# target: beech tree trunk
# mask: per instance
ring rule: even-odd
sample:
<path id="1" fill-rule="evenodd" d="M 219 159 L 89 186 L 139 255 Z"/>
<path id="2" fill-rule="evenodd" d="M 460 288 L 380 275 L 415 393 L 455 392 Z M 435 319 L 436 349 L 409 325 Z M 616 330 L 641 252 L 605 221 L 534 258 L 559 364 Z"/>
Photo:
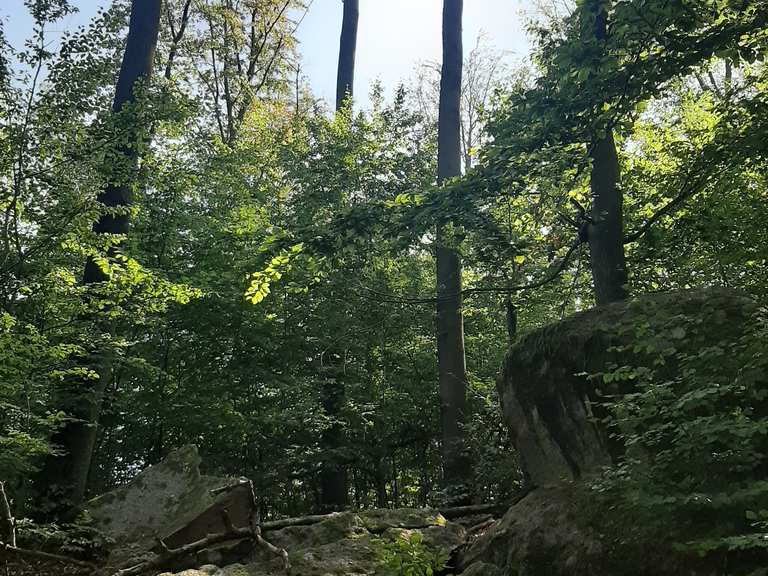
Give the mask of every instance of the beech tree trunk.
<path id="1" fill-rule="evenodd" d="M 467 379 L 466 372 L 462 304 L 462 269 L 460 255 L 446 238 L 444 229 L 439 227 L 437 231 L 436 267 L 437 271 L 437 339 L 439 388 L 441 403 L 442 447 L 444 483 L 447 488 L 464 485 L 469 477 L 470 467 L 466 453 L 463 428 L 465 412 Z M 438 181 L 443 182 L 461 174 L 461 93 L 463 58 L 462 39 L 462 22 L 463 0 L 444 0 L 443 13 L 443 58 L 440 93 L 438 137 Z"/>
<path id="2" fill-rule="evenodd" d="M 336 98 L 336 110 L 341 109 L 346 98 L 353 96 L 354 86 L 355 61 L 359 15 L 359 0 L 343 0 L 343 19 L 340 43 Z"/>
<path id="3" fill-rule="evenodd" d="M 595 299 L 598 305 L 625 300 L 628 296 L 627 284 L 628 278 L 624 248 L 623 213 L 623 196 L 620 186 L 620 169 L 618 155 L 612 129 L 607 127 L 604 134 L 595 134 L 591 148 L 592 171 L 590 181 L 592 200 L 592 223 L 589 228 L 588 234 Z M 595 18 L 595 37 L 601 45 L 605 40 L 607 31 L 607 5 L 601 0 L 592 0 L 591 8 Z"/>
<path id="4" fill-rule="evenodd" d="M 335 423 L 322 434 L 321 443 L 324 453 L 320 476 L 320 498 L 319 507 L 322 512 L 327 512 L 345 509 L 348 505 L 349 479 L 347 462 L 338 456 L 344 445 L 344 434 L 341 424 Z M 353 94 L 355 60 L 359 14 L 359 0 L 343 0 L 343 19 L 340 43 L 337 77 L 336 110 L 341 110 L 347 97 L 351 98 Z M 346 392 L 342 378 L 343 368 L 335 365 L 340 357 L 334 351 L 327 354 L 332 365 L 326 371 L 322 392 L 322 402 L 324 411 L 329 418 L 338 420 L 343 406 Z"/>
<path id="5" fill-rule="evenodd" d="M 319 508 L 321 512 L 331 512 L 345 509 L 348 505 L 349 482 L 348 475 L 348 464 L 343 452 L 345 444 L 344 429 L 339 421 L 345 400 L 345 386 L 343 381 L 344 361 L 343 356 L 332 353 L 327 355 L 327 364 L 321 368 L 322 378 L 321 401 L 324 412 L 334 422 L 322 433 L 321 442 L 323 453 L 320 475 L 320 497 Z"/>
<path id="6" fill-rule="evenodd" d="M 106 375 L 102 374 L 96 381 L 79 378 L 64 384 L 59 392 L 62 408 L 70 418 L 53 436 L 52 443 L 62 450 L 61 455 L 49 457 L 42 473 L 42 479 L 50 496 L 56 500 L 62 510 L 72 511 L 83 501 L 96 437 L 98 419 L 106 383 Z M 127 42 L 117 83 L 113 107 L 114 114 L 122 112 L 124 107 L 135 100 L 135 88 L 150 78 L 158 38 L 161 8 L 161 0 L 133 0 Z M 119 182 L 111 182 L 96 198 L 105 208 L 119 211 L 103 213 L 93 227 L 96 234 L 125 235 L 129 228 L 129 217 L 126 208 L 132 204 L 131 184 L 138 161 L 138 152 L 135 147 L 121 145 L 118 150 L 122 171 Z M 94 260 L 90 259 L 85 264 L 83 283 L 87 285 L 106 281 L 107 277 Z M 144 126 L 129 125 L 124 142 L 134 142 Z"/>

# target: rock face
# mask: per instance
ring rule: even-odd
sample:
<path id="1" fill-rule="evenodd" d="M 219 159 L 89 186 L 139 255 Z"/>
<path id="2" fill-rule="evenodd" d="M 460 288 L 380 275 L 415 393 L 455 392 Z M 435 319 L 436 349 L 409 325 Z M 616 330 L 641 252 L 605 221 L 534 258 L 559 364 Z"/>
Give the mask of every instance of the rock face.
<path id="1" fill-rule="evenodd" d="M 565 487 L 550 487 L 536 489 L 517 504 L 493 527 L 466 550 L 461 563 L 468 568 L 463 574 L 473 574 L 473 566 L 482 565 L 490 575 L 493 569 L 505 574 L 532 576 L 544 575 L 553 576 L 589 576 L 606 573 L 596 571 L 604 556 L 604 547 L 599 535 L 578 525 L 572 493 Z"/>
<path id="2" fill-rule="evenodd" d="M 483 536 L 476 540 L 465 550 L 460 564 L 464 569 L 462 576 L 636 576 L 724 576 L 708 559 L 673 550 L 666 543 L 618 542 L 610 528 L 593 519 L 588 522 L 583 517 L 588 507 L 588 496 L 572 483 L 537 488 L 517 504 Z"/>
<path id="3" fill-rule="evenodd" d="M 623 449 L 610 443 L 604 430 L 595 423 L 589 400 L 595 400 L 595 383 L 587 376 L 603 371 L 609 362 L 632 363 L 625 353 L 620 357 L 611 347 L 633 343 L 638 326 L 664 327 L 683 317 L 692 317 L 702 323 L 702 331 L 711 333 L 714 342 L 722 338 L 725 331 L 735 331 L 756 307 L 754 301 L 743 295 L 726 290 L 706 290 L 644 296 L 628 303 L 619 303 L 579 313 L 561 322 L 536 331 L 522 338 L 509 350 L 498 386 L 504 416 L 528 478 L 535 485 L 578 479 L 612 462 Z"/>
<path id="4" fill-rule="evenodd" d="M 706 345 L 741 336 L 747 321 L 758 306 L 751 298 L 726 290 L 708 290 L 644 296 L 634 301 L 593 309 L 527 335 L 510 348 L 498 385 L 503 412 L 527 475 L 534 489 L 464 551 L 460 563 L 465 575 L 488 574 L 523 576 L 664 576 L 678 575 L 713 576 L 719 573 L 708 558 L 693 557 L 673 548 L 670 542 L 641 542 L 624 538 L 609 526 L 609 520 L 593 511 L 592 495 L 584 479 L 621 455 L 623 447 L 611 443 L 591 405 L 597 394 L 595 380 L 587 376 L 605 371 L 608 363 L 624 366 L 641 365 L 651 352 L 637 332 L 650 331 L 675 338 L 675 348 Z M 681 327 L 690 321 L 699 327 L 697 341 L 687 340 Z M 671 374 L 677 369 L 672 356 L 661 370 Z M 629 380 L 618 393 L 632 392 Z M 665 346 L 664 341 L 652 345 Z"/>
<path id="5" fill-rule="evenodd" d="M 141 472 L 129 483 L 90 501 L 86 506 L 97 527 L 117 543 L 110 562 L 119 563 L 135 555 L 140 555 L 155 547 L 157 537 L 163 538 L 169 546 L 176 547 L 195 540 L 209 533 L 222 531 L 223 521 L 218 510 L 225 506 L 230 510 L 233 523 L 236 527 L 247 526 L 250 509 L 249 495 L 238 489 L 214 497 L 211 490 L 233 483 L 233 479 L 200 475 L 200 458 L 196 446 L 186 446 L 171 453 L 164 461 Z"/>

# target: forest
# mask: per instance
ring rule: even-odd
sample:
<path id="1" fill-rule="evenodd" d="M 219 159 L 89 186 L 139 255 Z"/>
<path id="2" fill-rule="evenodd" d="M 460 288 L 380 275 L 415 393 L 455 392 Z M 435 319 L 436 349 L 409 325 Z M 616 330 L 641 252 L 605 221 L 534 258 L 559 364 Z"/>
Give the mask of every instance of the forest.
<path id="1" fill-rule="evenodd" d="M 442 0 L 442 57 L 393 90 L 355 83 L 359 20 L 370 0 L 344 0 L 340 37 L 327 38 L 328 50 L 339 51 L 335 102 L 326 104 L 303 78 L 297 31 L 312 3 L 305 0 L 115 0 L 51 48 L 50 32 L 78 8 L 75 0 L 23 0 L 33 26 L 23 46 L 12 45 L 0 18 L 0 574 L 209 575 L 565 576 L 768 575 L 768 23 L 767 0 L 541 0 L 527 22 L 532 56 L 512 64 L 482 39 L 468 47 L 462 34 L 464 5 L 479 0 Z"/>

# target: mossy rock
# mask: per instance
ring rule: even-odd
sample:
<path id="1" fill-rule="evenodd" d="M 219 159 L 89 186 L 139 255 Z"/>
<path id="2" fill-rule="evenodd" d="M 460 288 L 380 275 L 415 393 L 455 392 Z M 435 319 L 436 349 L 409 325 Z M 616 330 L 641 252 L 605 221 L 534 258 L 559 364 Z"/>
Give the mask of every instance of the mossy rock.
<path id="1" fill-rule="evenodd" d="M 482 562 L 475 562 L 461 573 L 461 576 L 503 576 L 502 570 L 493 565 Z"/>
<path id="2" fill-rule="evenodd" d="M 157 535 L 165 537 L 184 527 L 215 503 L 216 499 L 209 491 L 231 483 L 231 479 L 201 475 L 199 468 L 201 459 L 195 446 L 185 446 L 173 452 L 161 463 L 148 467 L 127 484 L 88 502 L 86 508 L 97 527 L 117 543 L 110 559 L 111 564 L 122 562 L 131 557 L 142 555 L 155 546 Z"/>
<path id="3" fill-rule="evenodd" d="M 662 539 L 655 541 L 623 540 L 616 535 L 611 524 L 600 518 L 587 518 L 593 501 L 588 488 L 582 482 L 567 482 L 536 489 L 511 508 L 505 516 L 464 550 L 459 563 L 465 571 L 462 576 L 483 574 L 476 565 L 490 566 L 488 574 L 496 574 L 493 569 L 506 576 L 680 576 L 724 576 L 708 559 L 676 549 L 671 541 Z"/>
<path id="4" fill-rule="evenodd" d="M 670 332 L 681 349 L 695 349 L 740 337 L 757 306 L 754 300 L 743 294 L 725 289 L 712 289 L 647 295 L 625 303 L 618 303 L 578 313 L 562 321 L 535 331 L 523 337 L 509 349 L 503 371 L 497 383 L 503 412 L 525 473 L 533 484 L 542 485 L 580 478 L 614 462 L 623 452 L 623 447 L 611 441 L 599 422 L 600 417 L 595 380 L 590 376 L 604 371 L 610 363 L 633 366 L 645 360 L 648 353 L 640 347 L 634 351 L 633 344 L 641 341 L 641 331 Z M 687 334 L 674 326 L 693 323 L 698 326 L 697 334 Z M 675 371 L 674 363 L 670 361 L 665 370 Z"/>

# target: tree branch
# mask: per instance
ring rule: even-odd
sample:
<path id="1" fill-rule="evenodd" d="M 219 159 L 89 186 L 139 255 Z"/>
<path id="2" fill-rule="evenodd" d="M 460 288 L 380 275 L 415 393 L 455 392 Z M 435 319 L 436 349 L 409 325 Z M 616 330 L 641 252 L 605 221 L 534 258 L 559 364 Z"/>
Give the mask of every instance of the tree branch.
<path id="1" fill-rule="evenodd" d="M 67 556 L 51 553 L 41 551 L 22 548 L 11 546 L 0 546 L 0 550 L 7 553 L 39 559 L 59 562 L 90 569 L 95 573 L 98 567 L 94 564 Z"/>

